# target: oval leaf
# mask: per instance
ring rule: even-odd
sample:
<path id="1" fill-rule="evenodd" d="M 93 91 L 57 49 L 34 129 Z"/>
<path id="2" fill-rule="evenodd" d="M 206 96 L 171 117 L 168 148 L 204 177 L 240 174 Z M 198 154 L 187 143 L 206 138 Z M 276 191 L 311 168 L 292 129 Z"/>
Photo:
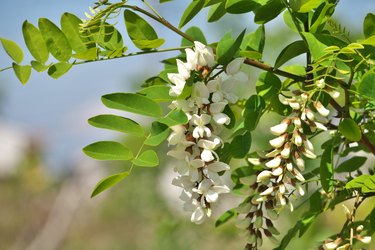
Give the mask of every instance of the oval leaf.
<path id="1" fill-rule="evenodd" d="M 270 0 L 264 5 L 256 9 L 255 12 L 254 22 L 258 24 L 263 24 L 268 22 L 272 20 L 278 16 L 285 8 L 283 1 L 279 0 Z"/>
<path id="2" fill-rule="evenodd" d="M 375 81 L 375 72 L 367 72 L 362 78 L 361 82 L 360 82 L 358 90 L 360 94 L 366 96 L 375 100 L 375 89 L 374 85 Z"/>
<path id="3" fill-rule="evenodd" d="M 249 131 L 246 132 L 246 133 L 242 135 L 238 135 L 235 137 L 233 139 L 230 145 L 230 147 L 231 155 L 235 158 L 236 158 L 240 159 L 245 157 L 249 151 L 251 146 L 251 135 Z"/>
<path id="4" fill-rule="evenodd" d="M 161 107 L 154 101 L 147 97 L 138 94 L 128 93 L 115 93 L 102 96 L 102 100 L 103 104 L 109 108 L 117 109 L 134 113 L 147 116 L 154 117 L 161 117 L 162 113 Z"/>
<path id="5" fill-rule="evenodd" d="M 133 160 L 132 161 L 133 164 L 137 166 L 144 167 L 154 167 L 158 165 L 159 165 L 159 160 L 157 155 L 155 151 L 151 150 L 146 150 L 148 151 L 145 151 L 137 158 Z"/>
<path id="6" fill-rule="evenodd" d="M 179 27 L 180 28 L 181 28 L 185 25 L 193 18 L 197 15 L 204 6 L 205 2 L 205 0 L 193 0 L 186 9 L 183 14 L 180 20 Z"/>
<path id="7" fill-rule="evenodd" d="M 142 49 L 147 49 L 156 48 L 160 46 L 164 43 L 164 39 L 158 39 L 157 34 L 151 25 L 145 20 L 141 17 L 135 13 L 129 10 L 124 10 L 124 16 L 126 28 L 129 36 L 137 48 Z"/>
<path id="8" fill-rule="evenodd" d="M 333 172 L 333 160 L 332 147 L 327 147 L 323 153 L 322 155 L 320 167 L 320 172 L 321 184 L 325 192 L 328 193 L 332 191 L 334 182 L 333 177 L 334 177 Z"/>
<path id="9" fill-rule="evenodd" d="M 242 42 L 243 38 L 244 38 L 245 30 L 243 30 L 240 34 L 236 39 L 236 40 L 233 39 L 230 33 L 226 33 L 222 39 L 218 43 L 216 52 L 217 62 L 222 65 L 225 65 L 229 63 L 233 58 L 238 51 Z"/>
<path id="10" fill-rule="evenodd" d="M 22 49 L 14 42 L 13 41 L 2 38 L 0 40 L 4 49 L 9 56 L 18 64 L 22 62 L 24 57 L 24 55 Z"/>
<path id="11" fill-rule="evenodd" d="M 338 127 L 339 130 L 342 135 L 347 139 L 351 141 L 358 141 L 362 138 L 362 134 L 360 129 L 358 125 L 355 121 L 350 118 L 346 118 L 342 121 L 341 121 Z"/>
<path id="12" fill-rule="evenodd" d="M 364 21 L 363 27 L 363 31 L 366 39 L 367 38 L 368 38 L 374 35 L 375 35 L 375 15 L 372 13 L 368 13 L 365 18 Z"/>
<path id="13" fill-rule="evenodd" d="M 83 21 L 76 16 L 70 13 L 64 13 L 61 17 L 60 23 L 61 25 L 61 29 L 65 35 L 68 40 L 71 47 L 75 52 L 80 53 L 85 52 L 88 48 L 92 48 L 94 44 L 92 43 L 88 43 L 90 42 L 87 38 L 85 39 L 81 36 L 80 29 L 80 25 Z"/>
<path id="14" fill-rule="evenodd" d="M 97 160 L 129 160 L 133 158 L 133 155 L 131 151 L 126 147 L 120 143 L 112 141 L 100 141 L 89 145 L 84 148 L 83 147 L 83 152 L 88 156 Z"/>
<path id="15" fill-rule="evenodd" d="M 184 32 L 194 39 L 194 41 L 198 41 L 204 44 L 207 44 L 207 41 L 201 29 L 195 26 L 191 26 L 193 27 L 190 27 Z M 193 43 L 185 38 L 183 38 L 181 42 L 181 46 L 191 46 Z"/>
<path id="16" fill-rule="evenodd" d="M 237 14 L 246 13 L 251 11 L 255 9 L 260 6 L 261 6 L 257 1 L 245 0 L 228 0 L 225 2 L 224 0 L 225 6 L 225 8 L 227 12 L 233 14 Z"/>
<path id="17" fill-rule="evenodd" d="M 183 111 L 179 109 L 174 109 L 176 110 L 172 110 L 169 114 L 168 112 L 167 116 L 162 118 L 157 121 L 161 123 L 162 123 L 170 127 L 177 125 L 184 124 L 188 123 L 188 119 L 186 115 Z"/>
<path id="18" fill-rule="evenodd" d="M 227 211 L 220 216 L 215 223 L 215 227 L 217 227 L 225 223 L 231 219 L 236 217 L 238 214 L 238 213 L 234 207 L 233 209 L 231 209 Z"/>
<path id="19" fill-rule="evenodd" d="M 46 70 L 51 66 L 49 65 L 44 65 L 46 64 L 39 62 L 41 61 L 37 61 L 33 60 L 32 62 L 31 60 L 31 65 L 34 70 L 38 72 L 42 72 Z"/>
<path id="20" fill-rule="evenodd" d="M 169 95 L 170 86 L 160 85 L 155 85 L 143 89 L 139 91 L 139 94 L 145 95 L 147 97 L 159 103 L 162 102 L 171 102 L 174 98 Z"/>
<path id="21" fill-rule="evenodd" d="M 23 24 L 22 29 L 24 40 L 27 47 L 33 57 L 38 61 L 42 63 L 44 63 L 48 60 L 49 56 L 49 53 L 45 42 L 41 33 L 38 28 L 37 28 L 32 24 L 26 21 Z"/>
<path id="22" fill-rule="evenodd" d="M 152 123 L 150 134 L 144 142 L 145 145 L 153 146 L 157 146 L 167 139 L 170 133 L 170 130 L 168 126 L 158 122 L 156 121 Z"/>
<path id="23" fill-rule="evenodd" d="M 53 65 L 49 67 L 48 71 L 48 75 L 55 79 L 57 79 L 63 75 L 68 72 L 73 65 L 73 64 L 66 62 L 58 62 L 60 63 L 53 64 Z"/>
<path id="24" fill-rule="evenodd" d="M 15 63 L 13 63 L 12 66 L 16 76 L 20 80 L 22 84 L 26 84 L 30 77 L 31 73 L 31 66 L 27 65 L 19 65 Z"/>
<path id="25" fill-rule="evenodd" d="M 291 59 L 297 56 L 307 52 L 308 50 L 304 41 L 300 40 L 301 41 L 296 41 L 286 46 L 279 55 L 276 60 L 274 68 L 278 68 L 285 63 Z"/>
<path id="26" fill-rule="evenodd" d="M 348 172 L 352 172 L 357 170 L 366 162 L 367 158 L 365 157 L 364 157 L 355 156 L 340 164 L 335 170 L 336 173 Z"/>
<path id="27" fill-rule="evenodd" d="M 144 135 L 144 131 L 142 127 L 137 123 L 134 121 L 130 119 L 115 115 L 107 114 L 103 114 L 105 115 L 100 115 L 90 118 L 88 121 L 89 124 L 95 127 L 118 131 L 136 136 L 141 137 Z"/>
<path id="28" fill-rule="evenodd" d="M 129 172 L 125 172 L 121 173 L 109 176 L 103 179 L 99 182 L 98 182 L 91 195 L 91 197 L 93 197 L 104 191 L 109 188 L 121 181 L 129 175 Z"/>
<path id="29" fill-rule="evenodd" d="M 45 18 L 40 18 L 38 24 L 41 33 L 49 51 L 57 60 L 62 61 L 67 61 L 70 59 L 72 51 L 69 42 L 64 34 L 54 23 L 49 20 Z"/>

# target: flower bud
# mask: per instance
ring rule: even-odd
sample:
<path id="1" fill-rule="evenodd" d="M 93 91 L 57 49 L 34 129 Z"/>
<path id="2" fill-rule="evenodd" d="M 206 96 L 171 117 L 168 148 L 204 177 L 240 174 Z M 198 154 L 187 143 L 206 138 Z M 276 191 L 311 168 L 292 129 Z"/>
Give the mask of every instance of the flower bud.
<path id="1" fill-rule="evenodd" d="M 257 182 L 261 182 L 266 179 L 267 179 L 271 176 L 272 172 L 267 170 L 263 170 L 265 171 L 260 172 L 257 177 Z"/>
<path id="2" fill-rule="evenodd" d="M 281 194 L 285 194 L 286 189 L 284 184 L 280 184 L 278 187 L 279 187 L 279 191 Z"/>
<path id="3" fill-rule="evenodd" d="M 283 174 L 283 168 L 282 167 L 278 167 L 272 171 L 272 175 L 277 176 L 279 176 Z"/>
<path id="4" fill-rule="evenodd" d="M 302 152 L 305 156 L 311 159 L 316 159 L 317 156 L 311 151 L 305 148 Z"/>
<path id="5" fill-rule="evenodd" d="M 320 101 L 317 101 L 313 103 L 315 108 L 319 113 L 320 114 L 325 117 L 327 117 L 328 116 L 330 111 L 324 107 Z"/>
<path id="6" fill-rule="evenodd" d="M 260 194 L 260 195 L 264 196 L 262 195 L 267 195 L 271 194 L 274 190 L 274 187 L 270 187 L 268 188 L 264 191 L 261 193 Z"/>
<path id="7" fill-rule="evenodd" d="M 284 144 L 287 137 L 287 134 L 286 133 L 282 135 L 269 141 L 269 143 L 270 143 L 272 147 L 277 148 L 279 148 Z"/>
<path id="8" fill-rule="evenodd" d="M 323 78 L 318 80 L 315 82 L 315 83 L 318 89 L 319 87 L 321 89 L 325 87 L 325 83 Z"/>
<path id="9" fill-rule="evenodd" d="M 266 163 L 265 166 L 269 168 L 275 168 L 279 166 L 280 166 L 281 162 L 281 158 L 280 156 L 276 156 L 276 157 Z"/>
<path id="10" fill-rule="evenodd" d="M 293 175 L 297 178 L 296 179 L 302 182 L 305 182 L 305 178 L 303 176 L 297 169 L 293 169 L 293 173 L 292 171 Z"/>
<path id="11" fill-rule="evenodd" d="M 278 149 L 276 149 L 266 154 L 265 156 L 271 158 L 276 156 L 282 151 Z"/>
<path id="12" fill-rule="evenodd" d="M 248 161 L 252 164 L 256 166 L 260 165 L 261 163 L 259 158 L 248 158 Z"/>
<path id="13" fill-rule="evenodd" d="M 290 162 L 289 161 L 286 165 L 287 170 L 290 172 L 294 171 L 293 170 L 293 164 Z"/>
<path id="14" fill-rule="evenodd" d="M 370 237 L 372 236 L 363 236 L 365 237 L 361 236 L 357 236 L 357 239 L 361 241 L 362 243 L 367 244 L 371 243 L 372 238 Z"/>
<path id="15" fill-rule="evenodd" d="M 344 212 L 346 216 L 347 220 L 351 220 L 352 219 L 352 215 L 349 209 L 343 204 L 342 205 L 342 206 L 344 210 Z"/>
<path id="16" fill-rule="evenodd" d="M 290 123 L 290 120 L 288 119 L 284 119 L 281 123 L 270 128 L 271 133 L 275 135 L 280 135 L 286 132 L 287 129 Z"/>
<path id="17" fill-rule="evenodd" d="M 300 110 L 301 108 L 300 103 L 299 103 L 295 101 L 289 101 L 288 103 L 291 108 L 295 110 Z"/>
<path id="18" fill-rule="evenodd" d="M 309 108 L 305 108 L 305 112 L 308 119 L 312 121 L 316 118 L 315 117 L 313 113 Z"/>
<path id="19" fill-rule="evenodd" d="M 293 120 L 294 125 L 298 128 L 300 128 L 302 125 L 301 119 L 298 117 L 294 117 Z"/>
<path id="20" fill-rule="evenodd" d="M 298 131 L 299 130 L 295 130 L 293 133 L 294 144 L 298 146 L 301 146 L 303 142 L 303 140 Z"/>

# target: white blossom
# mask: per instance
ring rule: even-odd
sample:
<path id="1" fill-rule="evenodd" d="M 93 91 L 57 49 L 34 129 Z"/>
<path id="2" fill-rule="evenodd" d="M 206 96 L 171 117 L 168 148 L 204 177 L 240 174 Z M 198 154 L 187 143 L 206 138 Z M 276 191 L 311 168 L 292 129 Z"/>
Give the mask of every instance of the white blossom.
<path id="1" fill-rule="evenodd" d="M 191 121 L 194 125 L 195 127 L 192 134 L 194 138 L 203 138 L 206 133 L 207 138 L 211 136 L 211 130 L 206 126 L 211 120 L 211 116 L 206 114 L 198 115 L 194 114 L 191 119 Z"/>

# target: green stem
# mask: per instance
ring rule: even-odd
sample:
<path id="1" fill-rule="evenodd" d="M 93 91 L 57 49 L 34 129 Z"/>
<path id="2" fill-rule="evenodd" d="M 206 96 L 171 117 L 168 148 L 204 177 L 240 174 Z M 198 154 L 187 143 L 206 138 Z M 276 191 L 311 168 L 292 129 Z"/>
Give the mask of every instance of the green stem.
<path id="1" fill-rule="evenodd" d="M 163 18 L 150 4 L 145 0 L 140 0 L 143 2 L 147 5 L 148 9 L 149 7 L 150 9 L 159 19 L 163 19 Z"/>
<path id="2" fill-rule="evenodd" d="M 0 73 L 1 72 L 11 69 L 12 69 L 12 66 L 7 67 L 2 69 L 0 69 Z"/>
<path id="3" fill-rule="evenodd" d="M 187 48 L 189 48 L 189 46 L 181 46 L 183 47 L 173 48 L 161 49 L 157 50 L 143 51 L 131 53 L 127 54 L 112 58 L 102 58 L 94 60 L 91 60 L 81 61 L 73 64 L 76 65 L 84 64 L 88 63 L 100 61 L 105 61 L 122 58 L 136 56 L 138 55 L 151 54 L 162 52 L 166 52 L 173 51 L 181 50 Z"/>

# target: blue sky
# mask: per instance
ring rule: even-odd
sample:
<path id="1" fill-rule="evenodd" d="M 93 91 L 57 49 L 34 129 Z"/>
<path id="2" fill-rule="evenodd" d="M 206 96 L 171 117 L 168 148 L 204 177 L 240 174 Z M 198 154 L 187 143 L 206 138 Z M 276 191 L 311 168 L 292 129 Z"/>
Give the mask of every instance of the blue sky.
<path id="1" fill-rule="evenodd" d="M 25 87 L 20 84 L 11 71 L 0 73 L 0 80 L 1 104 L 2 119 L 33 134 L 43 136 L 45 143 L 48 147 L 46 154 L 49 165 L 56 168 L 60 167 L 65 162 L 77 157 L 83 157 L 80 148 L 96 140 L 107 139 L 114 136 L 114 134 L 90 127 L 87 123 L 87 119 L 95 115 L 106 112 L 100 101 L 100 96 L 108 93 L 132 91 L 133 87 L 148 77 L 158 73 L 162 66 L 157 62 L 171 54 L 136 57 L 77 66 L 72 69 L 69 73 L 58 80 L 51 79 L 44 73 L 33 73 L 29 82 Z M 38 17 L 46 17 L 58 24 L 62 12 L 70 12 L 82 17 L 92 1 L 64 0 L 13 0 L 11 1 L 3 1 L 0 5 L 1 12 L 0 19 L 0 37 L 8 38 L 17 42 L 24 47 L 21 29 L 24 20 L 37 24 Z M 374 12 L 375 4 L 373 0 L 341 0 L 335 15 L 342 20 L 343 25 L 349 28 L 361 29 L 364 15 L 368 12 Z M 176 25 L 184 7 L 190 2 L 188 1 L 175 0 L 174 2 L 165 4 L 158 8 L 163 16 Z M 165 29 L 157 28 L 159 36 L 167 39 L 165 47 L 178 45 L 180 38 Z M 214 33 L 210 25 L 205 33 L 210 43 L 219 38 L 221 34 Z M 6 67 L 9 61 L 6 54 L 0 49 L 0 67 Z M 199 26 L 203 23 L 205 16 L 201 15 L 193 20 L 192 24 Z M 129 47 L 129 51 L 135 50 L 127 38 L 125 42 Z M 120 31 L 125 31 L 121 18 L 119 22 Z M 26 57 L 27 62 L 32 57 Z M 158 2 L 150 0 L 152 4 Z M 141 1 L 129 1 L 135 3 Z"/>

